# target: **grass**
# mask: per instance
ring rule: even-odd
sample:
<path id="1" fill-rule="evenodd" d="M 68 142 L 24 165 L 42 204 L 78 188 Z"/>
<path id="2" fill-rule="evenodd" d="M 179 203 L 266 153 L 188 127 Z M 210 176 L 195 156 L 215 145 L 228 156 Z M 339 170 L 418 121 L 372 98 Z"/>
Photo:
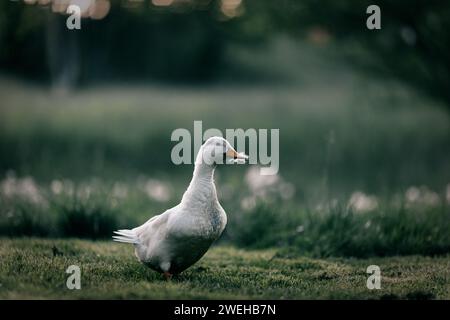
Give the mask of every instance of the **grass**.
<path id="1" fill-rule="evenodd" d="M 413 254 L 430 255 L 446 254 L 450 252 L 450 213 L 447 207 L 438 207 L 422 209 L 410 209 L 390 207 L 377 209 L 370 212 L 356 212 L 351 209 L 338 207 L 329 209 L 323 212 L 317 211 L 312 212 L 295 210 L 283 212 L 278 206 L 257 206 L 255 209 L 240 216 L 231 217 L 227 230 L 231 243 L 246 248 L 263 248 L 276 247 L 281 248 L 286 252 L 299 252 L 304 255 L 315 257 L 359 257 L 409 255 Z"/>
<path id="2" fill-rule="evenodd" d="M 449 204 L 436 193 L 426 189 L 413 189 L 414 199 L 406 198 L 396 202 L 356 193 L 349 202 L 325 203 L 324 207 L 308 208 L 283 199 L 279 194 L 277 185 L 259 186 L 257 192 L 264 192 L 264 198 L 253 193 L 242 186 L 219 182 L 219 191 L 228 188 L 228 194 L 219 196 L 228 216 L 228 225 L 220 243 L 250 249 L 262 249 L 276 247 L 314 257 L 359 257 L 409 255 L 413 254 L 428 255 L 442 255 L 450 252 L 450 217 Z M 81 238 L 94 240 L 109 239 L 114 230 L 133 227 L 141 224 L 179 201 L 179 195 L 158 202 L 145 193 L 148 182 L 143 184 L 144 190 L 132 183 L 123 183 L 111 185 L 102 180 L 73 186 L 67 182 L 55 181 L 50 187 L 26 178 L 10 177 L 0 182 L 2 189 L 0 193 L 0 235 L 12 237 L 28 236 L 56 238 Z M 151 180 L 150 191 L 160 184 L 160 189 L 165 184 Z M 255 201 L 251 207 L 241 206 L 246 200 Z"/>
<path id="3" fill-rule="evenodd" d="M 276 247 L 314 257 L 359 257 L 409 255 L 413 254 L 430 255 L 440 255 L 450 253 L 450 213 L 448 200 L 427 189 L 412 189 L 414 198 L 402 198 L 397 201 L 357 193 L 347 202 L 326 203 L 321 207 L 309 208 L 298 204 L 291 199 L 285 200 L 277 189 L 285 183 L 280 177 L 280 182 L 269 185 L 259 185 L 254 194 L 248 186 L 218 181 L 219 198 L 228 215 L 228 225 L 220 243 L 250 249 L 262 249 Z M 23 236 L 58 238 L 81 238 L 94 240 L 109 239 L 114 230 L 133 227 L 143 223 L 153 216 L 178 203 L 181 195 L 170 195 L 168 182 L 144 179 L 144 183 L 121 182 L 110 185 L 105 181 L 99 179 L 77 185 L 66 181 L 56 180 L 49 186 L 27 178 L 9 177 L 0 181 L 0 236 L 18 237 Z M 150 198 L 147 192 L 159 187 L 168 191 L 167 198 Z M 255 202 L 249 207 L 245 206 L 246 201 Z M 224 189 L 228 191 L 222 195 Z"/>
<path id="4" fill-rule="evenodd" d="M 276 249 L 258 250 L 241 250 L 227 246 L 215 246 L 199 262 L 167 283 L 161 275 L 145 267 L 136 260 L 131 246 L 106 242 L 97 242 L 78 240 L 45 240 L 32 238 L 14 239 L 2 238 L 0 248 L 0 298 L 7 299 L 171 299 L 326 299 L 450 299 L 450 256 L 432 257 L 409 256 L 386 258 L 356 259 L 314 259 L 300 256 L 278 254 Z M 382 278 L 380 290 L 368 290 L 366 286 L 366 267 L 374 264 L 380 266 Z M 65 285 L 68 275 L 65 271 L 69 265 L 78 265 L 81 269 L 81 290 L 68 290 Z"/>

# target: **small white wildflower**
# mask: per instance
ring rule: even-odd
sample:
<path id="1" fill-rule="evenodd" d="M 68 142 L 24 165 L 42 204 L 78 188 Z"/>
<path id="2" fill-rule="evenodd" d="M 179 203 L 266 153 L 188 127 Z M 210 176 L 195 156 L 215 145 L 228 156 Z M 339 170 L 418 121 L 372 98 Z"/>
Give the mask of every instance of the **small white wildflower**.
<path id="1" fill-rule="evenodd" d="M 77 197 L 81 199 L 88 200 L 91 196 L 93 192 L 94 188 L 90 185 L 86 183 L 82 184 L 81 184 L 79 188 L 77 188 Z"/>
<path id="2" fill-rule="evenodd" d="M 279 187 L 279 192 L 282 199 L 286 200 L 290 199 L 294 196 L 295 192 L 295 188 L 293 184 L 291 183 L 286 182 L 282 182 Z"/>
<path id="3" fill-rule="evenodd" d="M 253 166 L 247 170 L 245 177 L 245 181 L 247 184 L 252 194 L 252 195 L 264 200 L 266 202 L 270 202 L 275 197 L 280 197 L 284 200 L 288 200 L 292 198 L 295 194 L 295 186 L 291 183 L 286 181 L 279 175 L 261 175 L 259 166 Z"/>
<path id="4" fill-rule="evenodd" d="M 122 183 L 118 182 L 115 182 L 113 188 L 112 193 L 114 198 L 122 199 L 126 198 L 128 194 L 128 189 L 126 185 Z"/>
<path id="5" fill-rule="evenodd" d="M 279 175 L 273 175 L 265 176 L 260 174 L 259 167 L 253 165 L 247 172 L 245 176 L 245 180 L 253 194 L 258 195 L 264 194 L 267 190 L 266 189 L 270 188 L 278 183 L 280 178 Z"/>
<path id="6" fill-rule="evenodd" d="M 17 180 L 15 176 L 15 175 L 11 174 L 7 174 L 7 177 L 3 180 L 2 181 L 0 185 L 2 194 L 6 196 L 7 197 L 11 197 L 14 195 L 16 188 Z"/>
<path id="7" fill-rule="evenodd" d="M 360 191 L 356 191 L 351 195 L 348 206 L 352 208 L 357 212 L 364 212 L 371 211 L 377 208 L 378 206 L 378 201 L 376 197 L 374 196 L 369 196 Z"/>
<path id="8" fill-rule="evenodd" d="M 35 182 L 33 178 L 28 176 L 23 178 L 16 178 L 14 175 L 10 174 L 1 182 L 0 187 L 1 193 L 5 196 L 10 198 L 13 197 L 19 197 L 25 200 L 35 204 L 43 205 L 47 205 L 47 202 L 41 194 L 39 187 Z"/>
<path id="9" fill-rule="evenodd" d="M 440 201 L 441 201 L 439 195 L 425 186 L 417 187 L 413 186 L 409 187 L 405 193 L 405 197 L 407 206 L 417 205 L 428 206 L 434 206 L 439 205 Z"/>
<path id="10" fill-rule="evenodd" d="M 150 198 L 156 201 L 162 202 L 166 202 L 170 200 L 171 195 L 169 186 L 161 181 L 160 181 L 156 179 L 149 179 L 146 183 L 144 189 L 149 198 Z"/>
<path id="11" fill-rule="evenodd" d="M 256 200 L 254 196 L 250 196 L 248 197 L 244 197 L 241 201 L 241 208 L 245 210 L 251 210 L 255 208 L 256 206 Z"/>
<path id="12" fill-rule="evenodd" d="M 74 183 L 70 180 L 69 179 L 65 179 L 64 181 L 63 179 L 63 189 L 65 194 L 69 196 L 75 195 L 74 194 L 75 191 L 75 187 Z"/>
<path id="13" fill-rule="evenodd" d="M 423 200 L 424 204 L 431 206 L 435 206 L 439 205 L 440 201 L 440 197 L 439 196 L 436 192 L 428 190 L 424 193 Z"/>
<path id="14" fill-rule="evenodd" d="M 407 202 L 415 202 L 419 200 L 420 196 L 420 189 L 414 186 L 410 186 L 412 187 L 408 188 L 405 194 L 405 195 Z"/>
<path id="15" fill-rule="evenodd" d="M 58 180 L 53 180 L 50 187 L 52 192 L 56 195 L 58 195 L 62 193 L 64 187 L 62 182 Z"/>

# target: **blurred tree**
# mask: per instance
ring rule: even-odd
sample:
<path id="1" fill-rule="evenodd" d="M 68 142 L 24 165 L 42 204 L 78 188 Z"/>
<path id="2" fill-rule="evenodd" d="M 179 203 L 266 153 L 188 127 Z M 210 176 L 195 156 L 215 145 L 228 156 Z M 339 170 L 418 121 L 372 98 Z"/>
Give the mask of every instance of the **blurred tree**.
<path id="1" fill-rule="evenodd" d="M 47 12 L 46 23 L 45 21 L 46 49 L 47 65 L 50 78 L 54 89 L 61 91 L 74 87 L 79 79 L 80 75 L 80 56 L 79 33 L 75 32 L 67 32 L 65 25 L 65 17 Z"/>
<path id="2" fill-rule="evenodd" d="M 167 81 L 208 81 L 218 76 L 230 61 L 224 59 L 225 48 L 232 43 L 240 43 L 246 46 L 264 41 L 277 33 L 283 32 L 320 45 L 326 45 L 334 41 L 339 44 L 343 57 L 350 58 L 353 63 L 374 74 L 394 76 L 443 101 L 450 107 L 450 2 L 440 0 L 376 1 L 381 10 L 381 30 L 367 30 L 366 25 L 366 9 L 373 1 L 331 0 L 193 0 L 173 1 L 169 6 L 155 6 L 152 0 L 134 1 L 111 0 L 111 8 L 107 16 L 101 20 L 84 19 L 81 31 L 69 31 L 60 27 L 65 25 L 63 16 L 52 14 L 48 6 L 26 5 L 22 2 L 0 1 L 0 69 L 39 79 L 71 85 L 95 80 L 160 79 Z"/>
<path id="3" fill-rule="evenodd" d="M 254 16 L 245 18 L 251 20 L 263 19 L 264 28 L 258 29 L 259 33 L 282 30 L 302 38 L 312 38 L 318 42 L 326 36 L 345 44 L 343 54 L 353 62 L 375 73 L 393 76 L 416 87 L 424 92 L 440 99 L 450 108 L 450 2 L 438 0 L 424 0 L 398 1 L 380 0 L 375 2 L 367 0 L 356 1 L 346 0 L 339 1 L 329 0 L 310 0 L 294 1 L 290 0 L 266 1 L 249 0 L 245 2 L 247 8 L 246 12 Z M 377 4 L 381 9 L 381 30 L 367 30 L 366 25 L 366 8 L 372 4 Z"/>
<path id="4" fill-rule="evenodd" d="M 101 20 L 83 19 L 81 30 L 68 30 L 65 26 L 66 15 L 52 12 L 51 6 L 27 5 L 22 2 L 0 2 L 0 70 L 21 74 L 27 77 L 39 80 L 46 80 L 59 87 L 69 87 L 95 80 L 158 79 L 173 81 L 206 81 L 213 77 L 221 66 L 225 36 L 216 15 L 217 0 L 207 2 L 197 7 L 192 3 L 183 1 L 178 5 L 157 8 L 150 0 L 131 2 L 126 7 L 123 0 L 111 0 L 111 8 L 107 16 Z"/>

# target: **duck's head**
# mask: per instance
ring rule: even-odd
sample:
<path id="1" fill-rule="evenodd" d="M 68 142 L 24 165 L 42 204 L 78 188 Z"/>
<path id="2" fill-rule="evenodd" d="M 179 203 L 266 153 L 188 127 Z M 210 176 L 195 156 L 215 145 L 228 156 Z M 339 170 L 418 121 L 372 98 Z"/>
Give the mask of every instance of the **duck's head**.
<path id="1" fill-rule="evenodd" d="M 196 164 L 200 162 L 212 166 L 219 164 L 234 163 L 244 163 L 248 156 L 242 153 L 238 153 L 231 145 L 227 140 L 223 138 L 218 136 L 214 136 L 206 140 L 200 149 L 196 160 Z"/>

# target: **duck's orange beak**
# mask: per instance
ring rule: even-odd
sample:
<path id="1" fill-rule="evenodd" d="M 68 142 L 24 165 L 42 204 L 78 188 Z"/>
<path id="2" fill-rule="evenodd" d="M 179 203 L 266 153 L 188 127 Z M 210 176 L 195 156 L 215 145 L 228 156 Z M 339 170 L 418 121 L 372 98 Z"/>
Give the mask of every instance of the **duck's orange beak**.
<path id="1" fill-rule="evenodd" d="M 242 153 L 238 153 L 237 151 L 232 148 L 230 148 L 226 153 L 227 157 L 234 159 L 244 159 L 242 160 L 248 159 L 248 156 Z"/>

